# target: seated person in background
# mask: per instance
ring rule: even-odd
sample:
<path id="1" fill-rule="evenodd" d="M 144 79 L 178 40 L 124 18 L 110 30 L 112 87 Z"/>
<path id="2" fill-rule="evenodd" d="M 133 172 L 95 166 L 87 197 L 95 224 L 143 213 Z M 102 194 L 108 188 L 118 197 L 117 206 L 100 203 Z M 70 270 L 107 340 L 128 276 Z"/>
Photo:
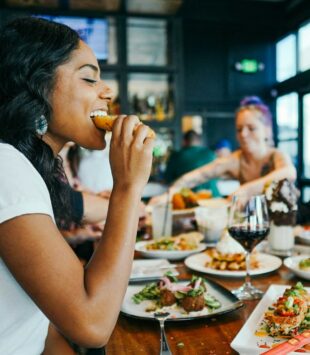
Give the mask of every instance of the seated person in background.
<path id="1" fill-rule="evenodd" d="M 108 200 L 97 196 L 82 185 L 78 176 L 78 171 L 81 158 L 81 148 L 73 142 L 67 142 L 59 153 L 59 155 L 62 159 L 64 171 L 66 175 L 69 184 L 72 188 L 71 194 L 72 214 L 72 221 L 63 225 L 61 228 L 61 232 L 73 249 L 83 264 L 88 262 L 93 253 L 95 246 L 94 242 L 99 240 L 102 234 L 104 223 L 107 213 L 109 201 Z M 101 212 L 97 216 L 98 220 L 93 223 L 84 223 L 83 218 L 85 213 L 89 214 L 89 208 L 93 209 L 94 204 L 96 209 Z"/>
<path id="2" fill-rule="evenodd" d="M 215 148 L 215 153 L 218 158 L 228 157 L 231 153 L 232 151 L 232 147 L 230 141 L 227 139 L 221 139 L 216 143 Z"/>
<path id="3" fill-rule="evenodd" d="M 269 108 L 264 104 L 260 98 L 254 96 L 244 98 L 236 112 L 236 122 L 237 138 L 241 148 L 235 151 L 225 158 L 219 158 L 210 163 L 192 171 L 182 176 L 171 185 L 171 192 L 178 190 L 183 187 L 192 188 L 215 177 L 231 178 L 239 180 L 241 186 L 234 192 L 253 195 L 262 193 L 265 184 L 270 181 L 287 178 L 291 180 L 296 180 L 296 171 L 289 157 L 273 146 L 272 123 L 272 118 Z M 157 203 L 165 198 L 159 196 L 151 200 L 151 204 Z"/>
<path id="4" fill-rule="evenodd" d="M 81 159 L 81 147 L 73 142 L 67 142 L 58 155 L 62 158 L 64 171 L 66 175 L 69 184 L 72 188 L 70 193 L 72 209 L 72 222 L 62 226 L 61 232 L 83 263 L 87 262 L 91 257 L 95 247 L 102 234 L 103 227 L 106 219 L 111 191 L 102 191 L 97 194 L 81 183 L 79 175 L 79 170 Z M 139 225 L 143 224 L 145 215 L 145 205 L 140 201 L 139 212 Z M 98 174 L 98 169 L 91 169 L 90 175 L 94 175 Z M 84 223 L 86 219 L 89 223 Z"/>
<path id="5" fill-rule="evenodd" d="M 172 152 L 168 160 L 167 165 L 164 176 L 167 183 L 171 183 L 184 174 L 208 163 L 215 159 L 215 155 L 212 151 L 207 148 L 202 146 L 202 142 L 201 137 L 198 133 L 193 130 L 188 130 L 183 136 L 183 141 L 182 148 L 178 151 Z M 206 182 L 203 182 L 195 187 L 196 190 L 200 190 L 204 189 L 211 190 L 213 198 L 219 196 L 219 193 L 216 184 L 216 180 L 213 179 Z"/>
<path id="6" fill-rule="evenodd" d="M 106 137 L 107 146 L 105 150 L 101 151 L 97 151 L 93 150 L 84 151 L 81 157 L 78 168 L 77 174 L 82 185 L 88 189 L 96 193 L 100 193 L 103 191 L 111 191 L 113 186 L 113 179 L 110 165 L 109 156 L 109 148 L 110 144 L 111 134 L 107 134 Z"/>

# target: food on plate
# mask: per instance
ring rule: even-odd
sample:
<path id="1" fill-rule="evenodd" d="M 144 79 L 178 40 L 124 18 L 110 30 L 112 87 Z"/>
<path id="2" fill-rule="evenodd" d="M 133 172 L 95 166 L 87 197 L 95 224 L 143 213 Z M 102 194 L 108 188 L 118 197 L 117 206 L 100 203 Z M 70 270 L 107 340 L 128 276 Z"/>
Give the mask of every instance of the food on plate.
<path id="1" fill-rule="evenodd" d="M 146 306 L 145 311 L 157 311 L 162 308 L 173 307 L 173 309 L 177 309 L 182 312 L 197 312 L 207 308 L 211 311 L 221 307 L 221 303 L 212 296 L 208 294 L 204 279 L 200 277 L 194 276 L 188 284 L 181 284 L 176 277 L 171 275 L 171 273 L 166 273 L 164 277 L 157 283 L 152 283 L 148 284 L 139 292 L 133 295 L 132 299 L 137 305 L 145 301 L 152 301 L 152 303 L 147 303 Z"/>
<path id="2" fill-rule="evenodd" d="M 102 115 L 100 110 L 96 115 L 96 111 L 95 114 L 92 118 L 94 123 L 97 128 L 102 129 L 108 131 L 112 131 L 113 125 L 115 121 L 118 116 L 116 115 L 108 115 L 105 113 L 103 111 Z M 150 138 L 155 138 L 156 136 L 155 132 L 152 129 L 148 127 L 148 135 L 146 135 Z"/>
<path id="3" fill-rule="evenodd" d="M 296 285 L 285 290 L 284 294 L 273 303 L 264 314 L 264 318 L 260 326 L 267 334 L 274 337 L 279 336 L 294 336 L 305 330 L 310 330 L 310 294 L 299 281 Z"/>
<path id="4" fill-rule="evenodd" d="M 200 204 L 198 204 L 199 197 L 196 193 L 191 190 L 187 188 L 182 188 L 178 193 L 174 193 L 172 197 L 172 206 L 174 210 L 180 210 L 188 208 L 196 207 Z"/>
<path id="5" fill-rule="evenodd" d="M 191 232 L 189 233 L 184 233 L 174 237 L 165 237 L 159 238 L 150 243 L 146 245 L 146 250 L 158 250 L 173 251 L 177 251 L 194 250 L 198 248 L 200 243 L 203 238 L 203 234 L 196 232 Z"/>
<path id="6" fill-rule="evenodd" d="M 216 244 L 215 248 L 211 248 L 206 250 L 205 252 L 210 258 L 205 264 L 206 267 L 218 270 L 241 271 L 246 270 L 245 253 L 243 247 L 230 236 L 227 231 L 225 231 L 219 242 Z M 259 267 L 259 263 L 255 253 L 252 253 L 250 258 L 251 264 L 251 269 L 255 269 Z"/>
<path id="7" fill-rule="evenodd" d="M 304 271 L 310 271 L 310 258 L 308 258 L 301 260 L 299 263 L 299 268 Z"/>
<path id="8" fill-rule="evenodd" d="M 196 195 L 199 200 L 202 199 L 200 200 L 207 199 L 211 199 L 212 197 L 212 191 L 210 190 L 206 190 L 202 189 L 204 190 L 200 190 L 196 192 Z"/>

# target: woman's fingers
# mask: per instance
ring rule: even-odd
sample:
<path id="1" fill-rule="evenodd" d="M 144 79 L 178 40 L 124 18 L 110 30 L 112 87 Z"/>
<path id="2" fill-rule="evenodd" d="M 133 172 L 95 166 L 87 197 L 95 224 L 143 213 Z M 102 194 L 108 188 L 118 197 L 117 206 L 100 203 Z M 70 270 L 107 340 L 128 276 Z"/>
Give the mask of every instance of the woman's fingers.
<path id="1" fill-rule="evenodd" d="M 132 140 L 134 132 L 135 127 L 138 125 L 139 125 L 140 121 L 138 117 L 133 115 L 130 115 L 123 118 L 123 122 L 121 131 L 120 136 L 123 142 L 130 141 Z"/>

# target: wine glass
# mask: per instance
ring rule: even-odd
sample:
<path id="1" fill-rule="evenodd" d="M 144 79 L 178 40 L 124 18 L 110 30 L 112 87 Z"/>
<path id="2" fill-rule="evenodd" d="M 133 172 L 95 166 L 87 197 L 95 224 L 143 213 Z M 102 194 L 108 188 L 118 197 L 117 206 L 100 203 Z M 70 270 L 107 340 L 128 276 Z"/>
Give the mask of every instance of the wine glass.
<path id="1" fill-rule="evenodd" d="M 258 299 L 262 297 L 263 292 L 252 285 L 250 275 L 250 255 L 255 246 L 263 240 L 269 234 L 269 222 L 266 198 L 262 195 L 249 197 L 246 195 L 233 195 L 228 224 L 228 230 L 230 235 L 244 247 L 246 259 L 246 272 L 245 283 L 238 289 L 232 291 L 239 299 L 244 300 Z"/>

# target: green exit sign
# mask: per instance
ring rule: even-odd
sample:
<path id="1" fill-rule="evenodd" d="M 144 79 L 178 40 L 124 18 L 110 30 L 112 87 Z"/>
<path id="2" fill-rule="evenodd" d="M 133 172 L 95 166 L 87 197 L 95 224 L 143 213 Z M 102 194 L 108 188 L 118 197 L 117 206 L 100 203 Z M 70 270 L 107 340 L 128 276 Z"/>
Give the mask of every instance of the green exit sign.
<path id="1" fill-rule="evenodd" d="M 264 65 L 263 63 L 259 63 L 257 60 L 253 59 L 242 59 L 241 61 L 236 63 L 235 66 L 236 70 L 243 73 L 251 74 L 256 73 L 263 70 L 264 69 Z"/>

